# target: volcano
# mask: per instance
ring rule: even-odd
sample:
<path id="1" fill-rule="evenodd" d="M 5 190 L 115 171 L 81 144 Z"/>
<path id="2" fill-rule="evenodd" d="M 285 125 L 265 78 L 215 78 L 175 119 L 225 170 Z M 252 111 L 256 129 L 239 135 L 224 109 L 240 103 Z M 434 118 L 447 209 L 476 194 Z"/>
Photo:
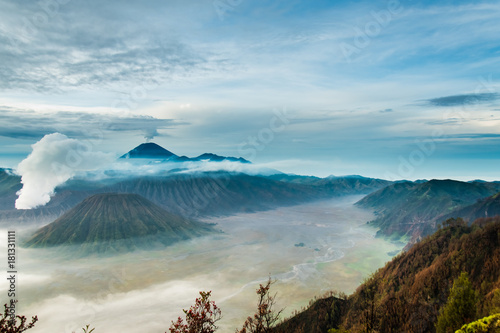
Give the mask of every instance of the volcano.
<path id="1" fill-rule="evenodd" d="M 131 150 L 127 153 L 121 156 L 120 158 L 136 158 L 157 159 L 166 159 L 179 157 L 177 155 L 158 145 L 154 143 L 144 143 Z"/>
<path id="2" fill-rule="evenodd" d="M 150 247 L 152 245 L 170 245 L 176 242 L 208 234 L 214 231 L 213 226 L 208 224 L 195 221 L 169 213 L 155 204 L 139 195 L 133 194 L 106 193 L 90 196 L 53 222 L 39 229 L 25 244 L 30 247 L 49 247 L 63 245 L 76 245 L 87 252 L 118 252 Z"/>
<path id="3" fill-rule="evenodd" d="M 247 163 L 251 163 L 251 162 L 241 157 L 238 158 L 229 156 L 222 156 L 211 153 L 205 153 L 196 157 L 192 158 L 185 156 L 179 156 L 175 154 L 155 143 L 143 143 L 128 152 L 120 157 L 122 159 L 150 159 L 161 160 L 171 162 L 198 162 L 202 161 L 219 162 L 227 161 L 232 162 Z"/>

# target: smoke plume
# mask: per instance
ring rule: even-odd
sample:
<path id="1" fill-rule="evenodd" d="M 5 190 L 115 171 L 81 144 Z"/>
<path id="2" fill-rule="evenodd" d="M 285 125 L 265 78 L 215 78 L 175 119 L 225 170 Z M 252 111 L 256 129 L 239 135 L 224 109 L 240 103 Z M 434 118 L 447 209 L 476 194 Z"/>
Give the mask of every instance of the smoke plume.
<path id="1" fill-rule="evenodd" d="M 95 148 L 91 141 L 82 141 L 69 138 L 61 133 L 54 133 L 45 136 L 39 141 L 32 146 L 33 152 L 17 166 L 17 173 L 22 176 L 22 181 L 23 187 L 18 193 L 18 198 L 15 205 L 17 209 L 30 209 L 42 206 L 49 202 L 53 194 L 56 187 L 76 175 L 77 172 L 95 170 L 111 162 L 115 159 L 114 155 L 92 150 Z"/>

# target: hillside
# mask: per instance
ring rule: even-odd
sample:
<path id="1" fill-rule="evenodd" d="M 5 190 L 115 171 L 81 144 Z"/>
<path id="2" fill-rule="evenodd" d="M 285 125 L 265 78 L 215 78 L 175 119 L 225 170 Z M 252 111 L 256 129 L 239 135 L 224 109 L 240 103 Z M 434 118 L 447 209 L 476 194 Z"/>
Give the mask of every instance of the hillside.
<path id="1" fill-rule="evenodd" d="M 440 309 L 446 304 L 453 281 L 463 272 L 467 272 L 472 285 L 478 296 L 476 318 L 482 318 L 491 313 L 500 301 L 500 218 L 480 220 L 470 227 L 459 221 L 451 221 L 447 227 L 426 238 L 405 253 L 401 254 L 375 273 L 350 296 L 346 299 L 332 297 L 318 301 L 305 311 L 278 326 L 275 332 L 325 332 L 330 328 L 342 328 L 354 332 L 435 332 L 434 326 Z M 306 325 L 313 328 L 305 331 L 300 328 Z M 317 325 L 309 325 L 314 321 Z"/>
<path id="2" fill-rule="evenodd" d="M 127 250 L 143 247 L 149 243 L 156 242 L 165 245 L 203 235 L 213 231 L 212 227 L 206 224 L 189 220 L 185 218 L 177 216 L 166 211 L 141 196 L 134 194 L 126 194 L 107 193 L 90 196 L 55 221 L 40 229 L 26 242 L 26 246 L 33 247 L 48 247 L 62 245 L 78 245 L 93 252 L 103 252 Z"/>
<path id="3" fill-rule="evenodd" d="M 16 192 L 20 190 L 22 186 L 20 177 L 15 175 L 11 174 L 10 170 L 2 169 L 0 167 L 0 209 L 14 209 L 14 202 L 17 197 Z"/>
<path id="4" fill-rule="evenodd" d="M 306 185 L 290 184 L 267 179 L 263 177 L 223 172 L 212 172 L 210 173 L 186 174 L 175 175 L 170 177 L 144 177 L 123 181 L 108 188 L 113 192 L 130 193 L 136 193 L 150 200 L 163 207 L 169 207 L 170 211 L 184 216 L 195 217 L 206 216 L 227 215 L 240 212 L 250 212 L 269 209 L 281 206 L 292 205 L 327 197 L 327 193 L 322 189 Z"/>
<path id="5" fill-rule="evenodd" d="M 445 220 L 449 218 L 455 218 L 460 217 L 469 222 L 475 221 L 476 219 L 483 218 L 492 217 L 500 215 L 500 193 L 495 194 L 495 195 L 482 199 L 471 205 L 458 209 L 443 217 L 442 216 L 442 220 Z"/>
<path id="6" fill-rule="evenodd" d="M 451 180 L 433 180 L 422 183 L 403 182 L 391 185 L 367 196 L 357 203 L 361 207 L 374 210 L 377 216 L 373 223 L 380 228 L 379 235 L 397 239 L 402 237 L 413 242 L 423 236 L 428 235 L 436 230 L 438 223 L 442 221 L 443 217 L 457 209 L 473 204 L 478 200 L 496 194 L 500 189 L 500 184 L 496 183 L 476 182 L 470 183 Z"/>

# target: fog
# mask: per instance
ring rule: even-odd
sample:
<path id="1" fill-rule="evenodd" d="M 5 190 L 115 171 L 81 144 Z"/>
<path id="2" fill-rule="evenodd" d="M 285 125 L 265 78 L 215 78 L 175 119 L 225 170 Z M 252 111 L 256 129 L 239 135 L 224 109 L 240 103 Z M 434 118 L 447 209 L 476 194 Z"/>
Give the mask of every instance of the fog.
<path id="1" fill-rule="evenodd" d="M 331 290 L 337 290 L 350 293 L 371 273 L 392 258 L 388 253 L 400 250 L 399 246 L 374 238 L 375 230 L 366 226 L 366 221 L 373 219 L 373 215 L 352 205 L 361 196 L 352 196 L 262 212 L 240 214 L 228 217 L 207 219 L 206 222 L 216 223 L 223 233 L 179 243 L 161 250 L 135 252 L 107 258 L 92 257 L 73 259 L 64 256 L 64 248 L 46 249 L 20 249 L 18 253 L 18 314 L 38 315 L 39 321 L 31 332 L 77 332 L 88 323 L 96 327 L 95 333 L 128 332 L 147 333 L 168 331 L 171 321 L 182 315 L 182 309 L 191 306 L 200 291 L 212 290 L 212 298 L 222 309 L 223 319 L 219 322 L 220 332 L 233 332 L 242 325 L 246 317 L 254 313 L 256 306 L 256 288 L 270 276 L 278 281 L 271 287 L 277 294 L 277 308 L 285 307 L 285 317 L 306 305 L 310 299 Z M 1 230 L 1 261 L 6 264 L 6 230 Z M 7 281 L 1 283 L 0 295 L 3 303 L 7 301 Z"/>

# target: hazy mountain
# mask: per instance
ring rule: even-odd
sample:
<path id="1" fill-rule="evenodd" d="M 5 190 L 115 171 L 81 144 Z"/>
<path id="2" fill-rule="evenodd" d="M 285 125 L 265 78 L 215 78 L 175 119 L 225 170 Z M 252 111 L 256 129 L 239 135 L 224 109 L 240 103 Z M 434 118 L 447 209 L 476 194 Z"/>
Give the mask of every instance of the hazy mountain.
<path id="1" fill-rule="evenodd" d="M 55 221 L 38 230 L 25 244 L 31 247 L 44 247 L 60 245 L 79 245 L 90 252 L 112 252 L 146 247 L 154 243 L 169 245 L 175 242 L 207 234 L 213 231 L 213 227 L 207 224 L 193 221 L 170 213 L 159 207 L 148 200 L 136 194 L 126 194 L 106 193 L 94 195 L 84 200 Z"/>
<path id="2" fill-rule="evenodd" d="M 21 181 L 21 177 L 12 174 L 10 169 L 0 169 L 0 210 L 5 209 L 15 209 L 14 203 L 17 198 L 16 192 L 20 190 L 22 187 Z"/>
<path id="3" fill-rule="evenodd" d="M 394 184 L 370 194 L 356 204 L 362 207 L 375 210 L 377 217 L 373 223 L 380 228 L 379 234 L 396 238 L 406 236 L 414 241 L 421 236 L 430 234 L 436 230 L 437 224 L 446 215 L 457 209 L 472 204 L 478 200 L 492 195 L 500 190 L 500 183 L 472 183 L 449 180 L 432 180 L 422 183 L 403 182 Z"/>
<path id="4" fill-rule="evenodd" d="M 189 159 L 191 161 L 207 161 L 218 162 L 227 161 L 245 163 L 251 163 L 251 162 L 241 157 L 238 158 L 234 157 L 230 157 L 222 156 L 211 153 L 205 153 L 197 157 Z"/>
<path id="5" fill-rule="evenodd" d="M 268 177 L 226 172 L 189 173 L 173 173 L 161 176 L 148 176 L 128 178 L 112 178 L 94 181 L 81 179 L 71 180 L 56 189 L 56 194 L 46 206 L 30 210 L 15 210 L 14 204 L 17 197 L 16 192 L 21 186 L 19 177 L 9 176 L 9 187 L 4 196 L 0 198 L 0 221 L 13 220 L 20 222 L 46 221 L 55 219 L 90 195 L 99 193 L 114 192 L 139 194 L 170 211 L 188 217 L 195 217 L 219 215 L 227 215 L 240 212 L 247 212 L 263 210 L 337 196 L 369 193 L 387 185 L 389 181 L 367 178 L 325 178 L 294 176 L 280 174 Z"/>
<path id="6" fill-rule="evenodd" d="M 499 193 L 481 200 L 471 205 L 458 209 L 440 219 L 443 221 L 449 218 L 456 218 L 460 217 L 469 222 L 471 222 L 477 219 L 482 218 L 492 217 L 500 215 L 500 191 Z"/>
<path id="7" fill-rule="evenodd" d="M 356 176 L 331 176 L 324 178 L 309 176 L 304 176 L 285 174 L 276 174 L 268 177 L 267 178 L 284 182 L 314 186 L 319 188 L 333 195 L 362 194 L 368 194 L 392 184 L 392 182 L 386 180 L 370 178 L 354 175 Z"/>
<path id="8" fill-rule="evenodd" d="M 152 159 L 164 161 L 177 162 L 187 162 L 206 161 L 217 162 L 228 161 L 244 163 L 252 163 L 247 160 L 243 158 L 230 157 L 222 156 L 211 153 L 205 153 L 196 157 L 192 158 L 185 156 L 179 156 L 171 152 L 157 144 L 153 143 L 144 143 L 131 150 L 127 153 L 121 156 L 120 158 L 125 159 Z"/>
<path id="9" fill-rule="evenodd" d="M 171 211 L 184 216 L 197 217 L 202 216 L 225 215 L 241 212 L 250 212 L 269 209 L 281 206 L 292 205 L 328 197 L 328 195 L 323 189 L 307 185 L 292 184 L 276 181 L 263 177 L 223 172 L 211 172 L 209 173 L 182 174 L 165 177 L 141 177 L 120 182 L 108 188 L 111 192 L 132 193 L 139 194 L 161 206 L 167 208 Z"/>
<path id="10" fill-rule="evenodd" d="M 173 157 L 177 157 L 177 155 L 154 143 L 144 143 L 131 150 L 127 153 L 121 156 L 120 158 L 135 158 L 156 159 L 168 159 Z"/>
<path id="11" fill-rule="evenodd" d="M 368 326 L 372 332 L 435 332 L 435 324 L 440 310 L 446 303 L 454 280 L 463 272 L 467 272 L 471 283 L 478 296 L 477 309 L 477 319 L 487 316 L 495 308 L 494 297 L 499 295 L 500 269 L 500 217 L 473 227 L 457 224 L 438 231 L 417 244 L 407 252 L 396 257 L 373 275 L 357 288 L 356 292 L 348 297 L 329 297 L 317 300 L 307 309 L 282 323 L 273 332 L 297 333 L 301 332 L 316 333 L 326 332 L 332 328 L 342 328 L 338 332 L 365 332 Z"/>

